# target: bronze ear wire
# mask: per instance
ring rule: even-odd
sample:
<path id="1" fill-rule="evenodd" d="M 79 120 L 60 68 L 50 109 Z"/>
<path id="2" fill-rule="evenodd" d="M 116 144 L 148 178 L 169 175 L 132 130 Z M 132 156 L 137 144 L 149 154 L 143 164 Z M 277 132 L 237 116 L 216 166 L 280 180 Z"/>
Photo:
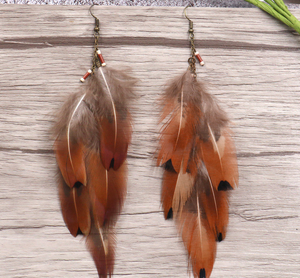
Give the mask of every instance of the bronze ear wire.
<path id="1" fill-rule="evenodd" d="M 105 68 L 106 64 L 100 49 L 99 48 L 98 43 L 99 45 L 100 31 L 100 22 L 98 18 L 92 13 L 92 9 L 95 4 L 93 4 L 89 9 L 89 11 L 92 17 L 94 17 L 95 21 L 94 34 L 94 53 L 92 61 L 92 68 L 87 71 L 86 74 L 79 80 L 83 83 L 86 80 L 88 76 L 94 73 L 95 69 L 101 67 L 101 66 Z"/>
<path id="2" fill-rule="evenodd" d="M 189 31 L 188 29 L 189 34 L 191 50 L 191 56 L 188 60 L 188 64 L 189 62 L 191 72 L 196 76 L 196 57 L 202 67 L 205 63 L 204 62 L 199 53 L 199 52 L 196 51 L 194 40 L 194 35 L 193 22 L 187 15 L 187 8 L 190 6 L 188 5 L 187 5 L 184 10 L 184 14 L 186 18 L 189 22 Z"/>

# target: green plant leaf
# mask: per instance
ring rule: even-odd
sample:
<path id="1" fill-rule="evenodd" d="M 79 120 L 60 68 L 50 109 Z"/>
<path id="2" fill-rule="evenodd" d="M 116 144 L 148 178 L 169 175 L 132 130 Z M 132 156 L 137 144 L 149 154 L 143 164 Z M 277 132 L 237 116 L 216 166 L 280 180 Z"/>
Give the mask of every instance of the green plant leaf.
<path id="1" fill-rule="evenodd" d="M 265 2 L 257 0 L 244 0 L 254 5 L 268 13 L 272 16 L 283 22 L 283 23 L 297 31 L 300 35 L 300 23 L 296 17 L 289 11 L 287 7 L 282 0 L 264 0 Z"/>

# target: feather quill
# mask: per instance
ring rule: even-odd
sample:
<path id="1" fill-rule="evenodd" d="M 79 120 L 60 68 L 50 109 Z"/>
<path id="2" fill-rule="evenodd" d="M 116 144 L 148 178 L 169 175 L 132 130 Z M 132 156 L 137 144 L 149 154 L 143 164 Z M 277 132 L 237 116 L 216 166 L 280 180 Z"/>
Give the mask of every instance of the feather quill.
<path id="1" fill-rule="evenodd" d="M 99 276 L 104 278 L 113 275 L 115 240 L 114 226 L 121 211 L 126 193 L 127 168 L 126 163 L 127 150 L 130 143 L 132 130 L 130 110 L 130 102 L 136 97 L 132 89 L 137 81 L 123 71 L 100 67 L 88 78 L 86 82 L 78 92 L 69 96 L 59 112 L 53 131 L 55 138 L 54 149 L 59 170 L 58 184 L 61 207 L 64 220 L 70 232 L 74 237 L 81 233 L 87 238 L 87 246 L 94 260 Z"/>
<path id="2" fill-rule="evenodd" d="M 161 195 L 161 200 L 165 218 L 174 218 L 188 253 L 193 271 L 194 277 L 209 278 L 213 268 L 216 251 L 216 242 L 225 239 L 228 220 L 228 194 L 227 189 L 235 189 L 238 185 L 238 172 L 235 148 L 231 135 L 226 114 L 219 106 L 215 98 L 206 92 L 202 83 L 198 82 L 195 76 L 188 70 L 183 74 L 170 82 L 161 100 L 162 111 L 160 121 L 163 125 L 160 136 L 160 141 L 157 156 L 157 166 L 163 166 L 164 170 Z"/>

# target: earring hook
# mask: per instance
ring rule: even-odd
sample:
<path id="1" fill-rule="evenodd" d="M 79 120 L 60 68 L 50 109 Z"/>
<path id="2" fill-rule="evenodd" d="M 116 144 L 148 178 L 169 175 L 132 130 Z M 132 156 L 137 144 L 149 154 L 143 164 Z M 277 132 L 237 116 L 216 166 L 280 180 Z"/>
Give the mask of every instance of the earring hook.
<path id="1" fill-rule="evenodd" d="M 189 5 L 188 3 L 184 9 L 184 14 L 187 20 L 189 20 L 191 23 L 191 19 L 187 16 L 187 12 L 186 11 L 188 7 L 192 7 L 191 6 L 190 2 Z"/>
<path id="2" fill-rule="evenodd" d="M 193 75 L 196 77 L 196 65 L 195 67 L 196 57 L 199 61 L 201 66 L 205 65 L 200 55 L 196 50 L 195 48 L 194 37 L 193 21 L 187 16 L 187 8 L 192 6 L 191 5 L 190 2 L 184 9 L 184 14 L 186 18 L 189 22 L 189 29 L 188 31 L 190 40 L 191 52 L 191 56 L 188 60 L 189 66 L 190 64 L 190 69 Z"/>
<path id="3" fill-rule="evenodd" d="M 90 8 L 89 7 L 89 11 L 92 17 L 94 17 L 95 21 L 95 26 L 94 30 L 96 34 L 97 32 L 98 37 L 99 36 L 100 24 L 99 19 L 93 14 L 92 10 L 93 6 L 97 5 L 96 4 L 92 4 Z"/>
<path id="4" fill-rule="evenodd" d="M 96 5 L 94 4 L 93 3 L 89 9 L 90 14 L 95 18 L 96 21 L 98 19 L 92 12 L 93 5 L 94 6 Z"/>

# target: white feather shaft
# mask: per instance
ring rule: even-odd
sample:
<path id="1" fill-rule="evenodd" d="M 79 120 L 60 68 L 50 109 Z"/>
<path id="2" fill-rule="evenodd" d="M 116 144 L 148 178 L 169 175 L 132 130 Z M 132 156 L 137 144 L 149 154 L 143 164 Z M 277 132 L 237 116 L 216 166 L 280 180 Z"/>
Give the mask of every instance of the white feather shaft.
<path id="1" fill-rule="evenodd" d="M 97 220 L 96 223 L 95 222 L 98 231 L 99 233 L 100 238 L 102 245 L 103 246 L 105 255 L 107 255 L 108 251 L 107 248 L 103 235 L 102 229 L 99 224 Z"/>
<path id="2" fill-rule="evenodd" d="M 217 152 L 220 163 L 221 169 L 223 173 L 223 171 L 221 156 L 220 151 L 217 143 L 215 137 L 209 124 L 207 124 L 210 136 L 213 146 L 215 152 Z"/>
<path id="3" fill-rule="evenodd" d="M 111 100 L 112 106 L 114 117 L 115 136 L 114 141 L 114 147 L 116 146 L 117 136 L 117 115 L 115 106 L 113 98 L 111 92 L 110 88 L 107 81 L 104 73 L 102 69 L 102 67 L 99 68 L 104 81 L 107 88 L 107 90 L 109 94 L 109 96 Z"/>
<path id="4" fill-rule="evenodd" d="M 75 108 L 72 114 L 67 127 L 67 141 L 68 153 L 72 169 L 76 176 L 76 173 L 75 173 L 72 159 L 70 147 L 70 129 L 71 123 L 75 114 L 83 100 L 86 95 L 85 93 L 80 99 Z"/>
<path id="5" fill-rule="evenodd" d="M 177 135 L 176 142 L 174 148 L 175 150 L 179 139 L 180 134 L 182 125 L 183 113 L 183 89 L 181 92 L 181 98 L 180 109 L 180 113 L 179 126 Z"/>

